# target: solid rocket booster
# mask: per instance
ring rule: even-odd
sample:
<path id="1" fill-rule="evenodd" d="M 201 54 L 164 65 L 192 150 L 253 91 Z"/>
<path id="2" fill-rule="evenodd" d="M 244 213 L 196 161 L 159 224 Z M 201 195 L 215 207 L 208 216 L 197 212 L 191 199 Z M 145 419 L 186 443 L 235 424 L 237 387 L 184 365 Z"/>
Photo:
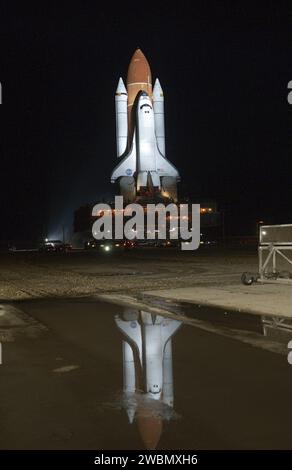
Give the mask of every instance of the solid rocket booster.
<path id="1" fill-rule="evenodd" d="M 156 79 L 153 91 L 153 99 L 154 115 L 156 135 L 158 148 L 161 154 L 165 157 L 165 136 L 164 113 L 164 98 L 162 89 L 160 83 L 158 79 Z"/>
<path id="2" fill-rule="evenodd" d="M 116 115 L 117 155 L 119 162 L 111 176 L 112 183 L 119 182 L 121 192 L 127 202 L 133 201 L 137 195 L 146 195 L 153 191 L 168 199 L 177 202 L 177 183 L 179 179 L 178 171 L 165 157 L 164 97 L 160 83 L 157 78 L 152 92 L 152 84 L 151 71 L 147 60 L 141 50 L 137 49 L 132 58 L 129 66 L 127 78 L 127 89 L 120 77 L 115 97 Z"/>
<path id="3" fill-rule="evenodd" d="M 116 117 L 117 155 L 119 158 L 125 152 L 127 147 L 128 131 L 127 104 L 128 106 L 128 95 L 122 79 L 120 78 L 116 92 L 115 99 Z"/>

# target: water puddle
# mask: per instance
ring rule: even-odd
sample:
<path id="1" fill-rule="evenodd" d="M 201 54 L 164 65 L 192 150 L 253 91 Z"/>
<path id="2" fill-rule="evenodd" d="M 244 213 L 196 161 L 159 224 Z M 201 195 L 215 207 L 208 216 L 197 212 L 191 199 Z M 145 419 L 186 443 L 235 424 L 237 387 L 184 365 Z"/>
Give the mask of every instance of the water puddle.
<path id="1" fill-rule="evenodd" d="M 284 356 L 255 348 L 250 345 L 184 324 L 183 320 L 157 315 L 141 310 L 84 299 L 72 300 L 42 300 L 17 302 L 15 306 L 47 327 L 43 336 L 31 339 L 19 338 L 13 343 L 5 344 L 1 369 L 0 408 L 1 416 L 0 447 L 32 449 L 44 448 L 77 449 L 193 449 L 292 448 L 291 430 L 292 414 L 290 404 L 292 369 Z"/>

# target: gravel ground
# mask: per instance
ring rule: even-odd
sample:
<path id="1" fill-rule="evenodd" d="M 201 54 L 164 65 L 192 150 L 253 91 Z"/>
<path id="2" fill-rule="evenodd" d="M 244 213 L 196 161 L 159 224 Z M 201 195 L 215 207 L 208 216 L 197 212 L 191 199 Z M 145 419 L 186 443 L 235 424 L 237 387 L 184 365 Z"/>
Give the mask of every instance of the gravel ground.
<path id="1" fill-rule="evenodd" d="M 257 255 L 255 250 L 248 249 L 240 250 L 216 248 L 203 248 L 193 252 L 182 252 L 175 249 L 158 249 L 154 250 L 148 248 L 106 255 L 94 252 L 74 252 L 67 254 L 43 254 L 36 252 L 20 252 L 0 254 L 0 301 L 10 301 L 30 298 L 87 296 L 99 293 L 122 293 L 136 295 L 146 290 L 167 289 L 196 286 L 226 286 L 240 284 L 240 277 L 243 271 L 257 271 Z"/>

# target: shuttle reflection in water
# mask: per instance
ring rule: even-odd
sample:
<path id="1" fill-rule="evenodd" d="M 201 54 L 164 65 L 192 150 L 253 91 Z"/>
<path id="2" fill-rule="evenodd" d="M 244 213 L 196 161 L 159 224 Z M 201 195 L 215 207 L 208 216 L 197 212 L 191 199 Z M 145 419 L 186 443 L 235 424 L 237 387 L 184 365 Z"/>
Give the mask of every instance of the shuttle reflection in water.
<path id="1" fill-rule="evenodd" d="M 172 337 L 180 327 L 182 322 L 169 318 L 151 314 L 147 312 L 130 309 L 125 309 L 123 314 L 115 317 L 116 323 L 123 335 L 123 380 L 124 404 L 131 424 L 136 416 L 141 437 L 147 449 L 155 449 L 162 433 L 162 421 L 171 417 L 174 398 L 173 387 L 172 346 Z"/>

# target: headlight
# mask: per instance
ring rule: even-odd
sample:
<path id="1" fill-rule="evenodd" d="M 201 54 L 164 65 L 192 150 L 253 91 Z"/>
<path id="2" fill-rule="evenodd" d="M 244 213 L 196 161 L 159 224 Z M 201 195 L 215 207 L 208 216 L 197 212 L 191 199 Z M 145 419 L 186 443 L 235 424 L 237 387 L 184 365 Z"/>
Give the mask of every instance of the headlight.
<path id="1" fill-rule="evenodd" d="M 106 245 L 104 248 L 104 250 L 108 252 L 109 250 L 110 252 L 110 246 Z"/>

